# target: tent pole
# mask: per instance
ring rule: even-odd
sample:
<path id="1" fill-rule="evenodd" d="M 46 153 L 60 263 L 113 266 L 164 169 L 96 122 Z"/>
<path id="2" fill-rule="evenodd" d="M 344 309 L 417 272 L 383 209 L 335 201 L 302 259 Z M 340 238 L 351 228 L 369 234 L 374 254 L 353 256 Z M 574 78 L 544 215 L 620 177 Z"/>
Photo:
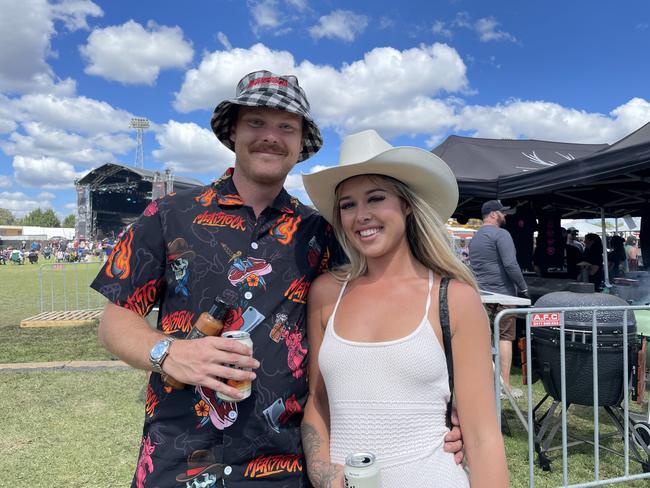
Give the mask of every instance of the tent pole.
<path id="1" fill-rule="evenodd" d="M 607 248 L 606 231 L 605 212 L 604 207 L 600 208 L 601 213 L 602 247 L 603 257 L 604 285 L 608 290 L 612 287 L 609 280 L 608 263 Z"/>

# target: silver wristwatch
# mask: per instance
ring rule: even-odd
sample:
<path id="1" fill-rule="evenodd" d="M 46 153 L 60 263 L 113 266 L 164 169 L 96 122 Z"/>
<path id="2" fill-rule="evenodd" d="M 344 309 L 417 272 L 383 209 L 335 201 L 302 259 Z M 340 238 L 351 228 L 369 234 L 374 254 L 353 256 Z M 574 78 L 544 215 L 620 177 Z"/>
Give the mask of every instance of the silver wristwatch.
<path id="1" fill-rule="evenodd" d="M 171 343 L 175 340 L 174 337 L 169 336 L 157 342 L 152 348 L 150 352 L 149 357 L 151 365 L 153 371 L 161 374 L 163 373 L 162 366 L 164 361 L 168 355 Z"/>

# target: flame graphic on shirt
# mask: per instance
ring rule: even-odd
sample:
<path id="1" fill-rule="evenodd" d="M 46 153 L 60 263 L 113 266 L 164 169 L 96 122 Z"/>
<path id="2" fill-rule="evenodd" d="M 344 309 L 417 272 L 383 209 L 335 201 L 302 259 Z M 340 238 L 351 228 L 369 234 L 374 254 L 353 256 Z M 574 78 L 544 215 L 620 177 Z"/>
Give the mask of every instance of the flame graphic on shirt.
<path id="1" fill-rule="evenodd" d="M 277 222 L 269 232 L 271 236 L 277 239 L 280 243 L 285 245 L 291 242 L 295 234 L 302 219 L 302 216 L 293 217 L 289 215 L 283 215 Z"/>
<path id="2" fill-rule="evenodd" d="M 110 278 L 118 278 L 122 280 L 126 279 L 129 275 L 131 270 L 130 261 L 132 251 L 131 247 L 133 239 L 133 231 L 132 227 L 116 245 L 110 255 L 105 268 L 106 275 Z"/>
<path id="3" fill-rule="evenodd" d="M 194 198 L 198 203 L 203 206 L 209 206 L 214 200 L 217 195 L 216 191 L 212 187 L 208 187 L 203 193 Z"/>

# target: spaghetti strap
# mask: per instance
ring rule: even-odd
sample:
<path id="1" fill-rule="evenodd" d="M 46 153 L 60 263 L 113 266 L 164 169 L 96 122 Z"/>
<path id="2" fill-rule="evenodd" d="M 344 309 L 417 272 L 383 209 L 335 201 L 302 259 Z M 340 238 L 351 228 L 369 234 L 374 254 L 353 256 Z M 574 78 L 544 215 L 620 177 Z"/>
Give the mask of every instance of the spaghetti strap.
<path id="1" fill-rule="evenodd" d="M 346 287 L 348 283 L 348 280 L 345 280 L 342 286 L 337 299 L 336 303 L 331 315 L 331 319 L 332 321 L 336 313 L 341 299 Z"/>
<path id="2" fill-rule="evenodd" d="M 429 318 L 429 312 L 431 301 L 431 294 L 433 283 L 433 271 L 429 269 L 428 276 L 428 292 L 426 305 L 425 312 L 425 318 Z"/>

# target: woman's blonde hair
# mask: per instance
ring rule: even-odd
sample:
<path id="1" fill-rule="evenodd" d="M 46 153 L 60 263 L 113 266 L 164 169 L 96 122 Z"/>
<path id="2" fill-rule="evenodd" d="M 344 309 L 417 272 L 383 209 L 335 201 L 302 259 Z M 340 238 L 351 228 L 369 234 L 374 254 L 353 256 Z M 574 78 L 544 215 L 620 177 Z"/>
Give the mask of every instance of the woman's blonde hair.
<path id="1" fill-rule="evenodd" d="M 411 211 L 406 217 L 406 234 L 411 252 L 416 259 L 427 268 L 440 275 L 466 283 L 477 289 L 475 278 L 467 266 L 461 262 L 453 248 L 452 240 L 445 228 L 445 224 L 437 213 L 428 203 L 402 182 L 389 176 L 370 174 L 365 176 L 385 182 L 397 196 L 407 203 Z M 348 257 L 350 263 L 332 271 L 339 280 L 351 280 L 367 273 L 367 260 L 352 244 L 344 233 L 340 216 L 339 202 L 341 183 L 335 191 L 333 227 L 338 241 Z"/>

